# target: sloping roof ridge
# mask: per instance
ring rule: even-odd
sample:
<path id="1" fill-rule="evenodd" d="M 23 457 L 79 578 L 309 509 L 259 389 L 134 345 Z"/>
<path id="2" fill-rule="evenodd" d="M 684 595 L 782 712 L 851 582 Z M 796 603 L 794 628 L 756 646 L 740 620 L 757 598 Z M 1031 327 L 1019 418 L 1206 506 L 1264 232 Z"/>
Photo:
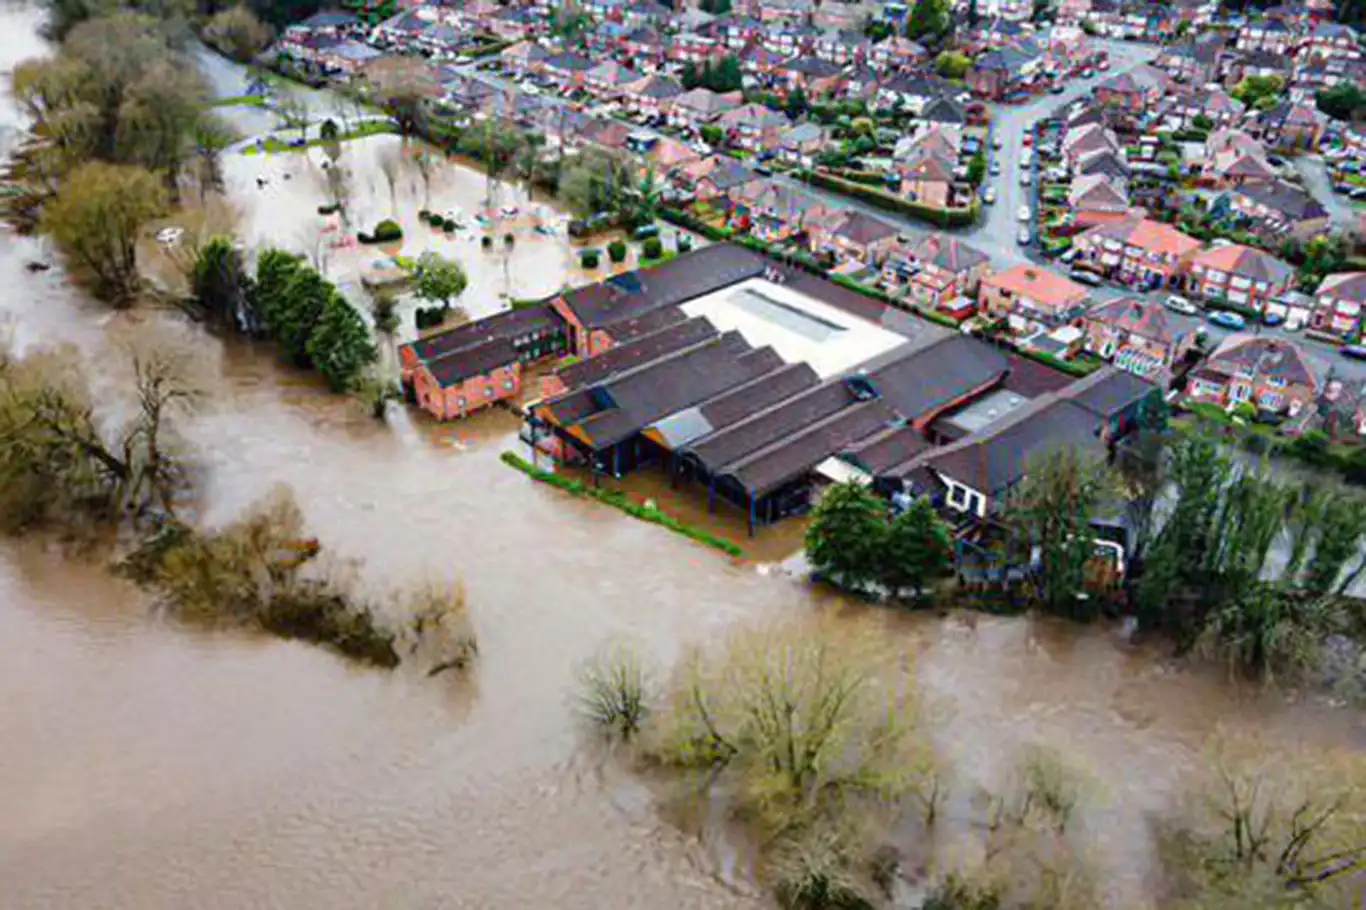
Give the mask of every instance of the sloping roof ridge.
<path id="1" fill-rule="evenodd" d="M 819 419 L 780 439 L 752 451 L 733 461 L 719 467 L 715 473 L 723 475 L 731 475 L 751 465 L 759 460 L 800 440 L 838 420 L 845 418 L 848 414 L 858 411 L 881 407 L 892 413 L 886 403 L 880 397 L 861 401 L 855 399 L 850 406 L 839 409 Z"/>

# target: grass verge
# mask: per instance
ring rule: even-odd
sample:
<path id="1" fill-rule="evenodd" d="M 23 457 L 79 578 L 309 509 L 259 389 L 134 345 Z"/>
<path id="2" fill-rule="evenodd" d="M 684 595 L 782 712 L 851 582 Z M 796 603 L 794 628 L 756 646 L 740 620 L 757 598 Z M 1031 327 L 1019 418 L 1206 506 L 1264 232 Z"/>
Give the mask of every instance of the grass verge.
<path id="1" fill-rule="evenodd" d="M 704 530 L 687 525 L 660 509 L 632 501 L 621 491 L 595 488 L 577 480 L 541 470 L 513 452 L 503 452 L 500 457 L 504 463 L 521 471 L 534 479 L 576 496 L 590 498 L 615 507 L 635 517 L 661 526 L 694 540 L 737 557 L 743 556 L 743 550 L 734 543 Z"/>
<path id="2" fill-rule="evenodd" d="M 264 107 L 266 98 L 262 95 L 256 94 L 248 94 L 215 98 L 205 106 L 209 108 L 216 108 L 236 106 Z"/>

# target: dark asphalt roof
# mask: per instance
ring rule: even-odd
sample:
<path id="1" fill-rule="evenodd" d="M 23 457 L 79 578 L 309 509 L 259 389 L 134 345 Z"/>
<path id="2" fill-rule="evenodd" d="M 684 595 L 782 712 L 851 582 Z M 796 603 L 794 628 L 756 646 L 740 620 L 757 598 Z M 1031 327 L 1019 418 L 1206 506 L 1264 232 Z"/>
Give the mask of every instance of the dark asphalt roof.
<path id="1" fill-rule="evenodd" d="M 626 371 L 587 389 L 592 406 L 591 411 L 573 422 L 591 445 L 601 448 L 627 439 L 658 421 L 777 368 L 783 361 L 770 349 L 751 349 L 738 332 L 730 332 L 689 348 Z M 560 413 L 551 402 L 552 410 L 558 418 Z"/>
<path id="2" fill-rule="evenodd" d="M 562 300 L 585 327 L 600 328 L 624 319 L 637 318 L 659 309 L 678 305 L 763 273 L 767 262 L 762 256 L 733 244 L 718 244 L 687 253 L 657 267 L 624 273 L 601 283 L 569 292 Z"/>
<path id="3" fill-rule="evenodd" d="M 1003 352 L 974 338 L 956 334 L 947 336 L 923 347 L 899 354 L 866 369 L 866 376 L 890 407 L 906 420 L 916 421 L 957 402 L 975 390 L 1000 381 L 1009 370 L 1009 362 Z"/>
<path id="4" fill-rule="evenodd" d="M 842 381 L 833 381 L 815 387 L 748 416 L 692 443 L 683 450 L 691 454 L 712 473 L 720 473 L 728 465 L 742 458 L 854 404 L 857 400 L 851 389 Z"/>
<path id="5" fill-rule="evenodd" d="M 541 330 L 563 328 L 563 321 L 548 304 L 539 304 L 492 315 L 419 340 L 409 345 L 420 362 L 434 360 L 479 344 L 501 339 L 511 339 Z"/>
<path id="6" fill-rule="evenodd" d="M 782 438 L 778 442 L 747 455 L 741 460 L 726 466 L 723 473 L 733 478 L 754 496 L 764 495 L 800 477 L 822 462 L 852 444 L 869 436 L 890 425 L 895 419 L 894 413 L 878 398 L 857 403 L 804 428 L 795 435 Z"/>
<path id="7" fill-rule="evenodd" d="M 895 465 L 909 460 L 933 447 L 921 431 L 909 425 L 890 427 L 861 441 L 845 450 L 841 455 L 845 460 L 871 474 L 878 475 Z"/>
<path id="8" fill-rule="evenodd" d="M 1015 420 L 993 432 L 976 434 L 926 458 L 923 463 L 942 476 L 963 483 L 984 494 L 995 496 L 1017 483 L 1024 475 L 1028 462 L 1045 451 L 1065 447 L 1087 448 L 1100 446 L 1097 434 L 1100 422 L 1094 413 L 1076 402 L 1065 399 L 1051 399 L 1038 409 L 1024 407 Z"/>
<path id="9" fill-rule="evenodd" d="M 556 375 L 569 390 L 600 381 L 615 373 L 659 358 L 719 335 L 714 326 L 704 318 L 699 317 L 675 322 L 622 343 L 597 356 L 572 364 L 557 371 Z M 660 312 L 681 315 L 681 311 L 674 307 Z"/>
<path id="10" fill-rule="evenodd" d="M 1152 393 L 1156 386 L 1128 371 L 1115 368 L 1104 368 L 1079 381 L 1067 392 L 1068 398 L 1107 421 L 1135 403 L 1142 400 Z"/>
<path id="11" fill-rule="evenodd" d="M 1074 381 L 1071 376 L 1032 359 L 1013 353 L 1006 353 L 1011 368 L 1002 387 L 1024 397 L 1032 399 L 1063 389 Z"/>
<path id="12" fill-rule="evenodd" d="M 808 364 L 785 364 L 774 371 L 724 393 L 701 405 L 700 411 L 715 432 L 728 427 L 751 415 L 770 407 L 819 384 L 819 377 Z"/>
<path id="13" fill-rule="evenodd" d="M 518 349 L 511 339 L 499 338 L 475 345 L 455 353 L 424 363 L 423 367 L 431 374 L 441 388 L 446 388 L 463 382 L 468 379 L 485 374 L 496 368 L 509 365 L 519 360 Z"/>

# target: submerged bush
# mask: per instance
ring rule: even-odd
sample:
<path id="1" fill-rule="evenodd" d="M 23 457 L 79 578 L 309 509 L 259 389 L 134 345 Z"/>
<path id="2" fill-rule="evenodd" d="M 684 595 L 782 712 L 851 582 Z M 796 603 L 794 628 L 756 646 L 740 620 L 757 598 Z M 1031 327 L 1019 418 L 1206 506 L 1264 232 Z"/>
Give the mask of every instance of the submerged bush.
<path id="1" fill-rule="evenodd" d="M 579 669 L 578 678 L 580 691 L 578 697 L 580 710 L 587 720 L 613 737 L 628 740 L 640 732 L 649 714 L 649 689 L 648 674 L 638 654 L 627 645 L 619 644 L 601 651 Z"/>
<path id="2" fill-rule="evenodd" d="M 645 240 L 642 245 L 642 256 L 647 259 L 658 259 L 662 257 L 663 253 L 663 246 L 661 240 L 657 237 L 652 237 Z"/>
<path id="3" fill-rule="evenodd" d="M 580 255 L 580 261 L 581 267 L 587 270 L 592 270 L 598 268 L 600 261 L 600 253 L 596 250 L 583 250 Z"/>
<path id="4" fill-rule="evenodd" d="M 607 249 L 610 260 L 616 264 L 624 263 L 627 253 L 627 246 L 623 240 L 614 240 L 608 244 Z"/>

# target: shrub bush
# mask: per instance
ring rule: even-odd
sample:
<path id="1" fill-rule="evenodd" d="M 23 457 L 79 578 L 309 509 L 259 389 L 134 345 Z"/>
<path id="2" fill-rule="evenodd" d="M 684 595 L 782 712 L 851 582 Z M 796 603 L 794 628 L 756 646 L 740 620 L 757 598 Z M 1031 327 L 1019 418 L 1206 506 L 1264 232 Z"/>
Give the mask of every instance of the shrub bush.
<path id="1" fill-rule="evenodd" d="M 387 219 L 378 223 L 372 233 L 358 232 L 357 237 L 360 242 L 366 244 L 372 244 L 392 242 L 402 239 L 403 235 L 402 228 L 395 222 Z"/>
<path id="2" fill-rule="evenodd" d="M 965 208 L 940 209 L 914 202 L 870 186 L 866 186 L 834 175 L 813 172 L 807 175 L 807 181 L 815 186 L 862 200 L 886 211 L 904 215 L 941 228 L 967 226 L 977 222 L 980 209 L 976 202 Z"/>
<path id="3" fill-rule="evenodd" d="M 484 235 L 481 239 L 481 246 L 485 249 L 491 249 L 493 243 L 493 239 L 491 235 Z"/>
<path id="4" fill-rule="evenodd" d="M 433 213 L 426 209 L 420 209 L 418 215 L 420 220 L 426 222 L 430 222 Z"/>
<path id="5" fill-rule="evenodd" d="M 682 253 L 690 251 L 692 247 L 692 240 L 690 235 L 679 235 L 676 241 L 676 248 L 679 253 Z"/>
<path id="6" fill-rule="evenodd" d="M 454 219 L 444 219 L 437 218 L 433 225 L 439 226 L 445 233 L 453 233 L 457 228 L 457 224 Z"/>
<path id="7" fill-rule="evenodd" d="M 663 253 L 663 245 L 661 241 L 658 237 L 650 237 L 643 242 L 642 247 L 642 254 L 645 259 L 658 259 L 662 257 Z"/>
<path id="8" fill-rule="evenodd" d="M 446 309 L 440 306 L 418 307 L 414 315 L 416 328 L 420 331 L 441 325 L 444 320 Z"/>
<path id="9" fill-rule="evenodd" d="M 513 246 L 515 242 L 515 236 L 511 233 L 506 233 L 503 238 L 504 244 L 506 246 Z"/>
<path id="10" fill-rule="evenodd" d="M 609 257 L 613 263 L 620 263 L 624 262 L 627 252 L 627 247 L 624 241 L 619 240 L 615 240 L 608 244 L 607 250 Z"/>
<path id="11" fill-rule="evenodd" d="M 317 211 L 319 215 L 327 216 L 339 212 L 340 206 L 335 204 L 319 205 Z"/>
<path id="12" fill-rule="evenodd" d="M 580 263 L 582 268 L 591 270 L 598 268 L 600 261 L 600 255 L 597 249 L 582 251 L 580 255 Z"/>

